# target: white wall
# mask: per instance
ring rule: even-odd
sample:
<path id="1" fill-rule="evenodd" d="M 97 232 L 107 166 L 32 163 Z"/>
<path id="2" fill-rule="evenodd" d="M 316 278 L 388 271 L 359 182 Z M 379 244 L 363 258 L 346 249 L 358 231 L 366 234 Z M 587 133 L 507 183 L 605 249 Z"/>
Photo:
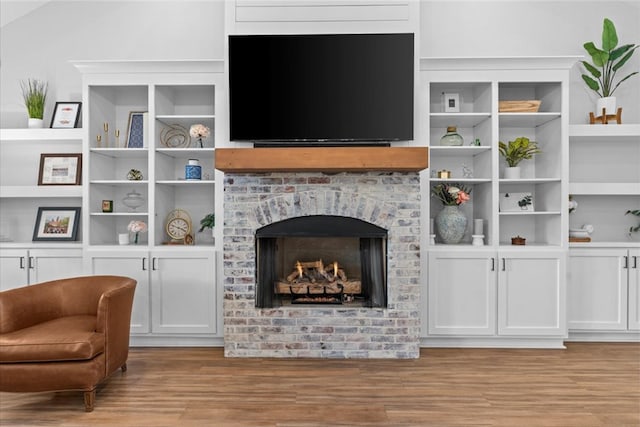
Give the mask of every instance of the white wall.
<path id="1" fill-rule="evenodd" d="M 133 59 L 216 59 L 224 57 L 225 5 L 223 0 L 108 1 L 104 0 L 80 1 L 54 0 L 2 26 L 0 33 L 0 128 L 26 127 L 26 116 L 19 91 L 19 81 L 31 77 L 46 79 L 50 84 L 49 107 L 44 121 L 49 121 L 53 103 L 57 100 L 80 100 L 81 88 L 80 74 L 67 61 L 72 60 Z M 640 43 L 640 1 L 539 1 L 533 0 L 489 1 L 421 0 L 420 5 L 420 56 L 531 56 L 584 55 L 582 44 L 586 41 L 600 42 L 602 19 L 608 16 L 616 24 L 621 42 Z M 592 97 L 581 81 L 577 65 L 572 76 L 571 97 L 571 122 L 584 123 L 587 112 L 593 109 Z M 617 94 L 620 105 L 624 106 L 623 122 L 640 122 L 640 75 L 623 84 Z M 2 14 L 25 0 L 1 0 Z M 626 69 L 640 69 L 640 51 Z"/>

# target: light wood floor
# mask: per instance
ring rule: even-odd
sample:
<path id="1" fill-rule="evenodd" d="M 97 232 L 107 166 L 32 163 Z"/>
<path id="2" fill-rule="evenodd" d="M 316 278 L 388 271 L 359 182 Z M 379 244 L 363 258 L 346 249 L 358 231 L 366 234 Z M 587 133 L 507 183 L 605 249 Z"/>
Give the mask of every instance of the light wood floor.
<path id="1" fill-rule="evenodd" d="M 137 348 L 131 350 L 127 373 L 118 372 L 98 389 L 94 413 L 84 413 L 82 393 L 70 392 L 23 394 L 0 393 L 0 426 L 306 426 L 451 426 L 640 426 L 640 344 L 568 343 L 568 350 L 430 349 L 423 349 L 419 360 L 225 359 L 221 349 Z"/>

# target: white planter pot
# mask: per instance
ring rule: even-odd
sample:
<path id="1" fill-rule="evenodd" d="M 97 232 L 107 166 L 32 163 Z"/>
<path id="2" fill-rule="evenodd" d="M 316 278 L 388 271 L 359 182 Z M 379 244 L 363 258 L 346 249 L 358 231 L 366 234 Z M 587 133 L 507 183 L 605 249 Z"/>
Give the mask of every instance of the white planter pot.
<path id="1" fill-rule="evenodd" d="M 43 128 L 43 119 L 33 118 L 28 118 L 28 128 L 34 129 L 37 128 Z"/>
<path id="2" fill-rule="evenodd" d="M 515 166 L 517 167 L 506 167 L 504 171 L 504 178 L 507 179 L 519 179 L 521 175 L 521 170 L 519 166 Z"/>
<path id="3" fill-rule="evenodd" d="M 600 116 L 602 114 L 602 110 L 605 109 L 605 114 L 616 114 L 617 106 L 617 99 L 613 95 L 609 97 L 599 98 L 597 101 L 596 112 L 596 116 Z"/>

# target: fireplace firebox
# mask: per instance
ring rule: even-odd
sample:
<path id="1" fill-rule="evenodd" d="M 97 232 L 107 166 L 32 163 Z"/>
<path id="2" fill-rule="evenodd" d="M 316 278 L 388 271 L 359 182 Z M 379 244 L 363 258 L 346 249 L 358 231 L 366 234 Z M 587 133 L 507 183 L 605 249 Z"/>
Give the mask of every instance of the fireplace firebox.
<path id="1" fill-rule="evenodd" d="M 255 305 L 259 308 L 272 308 L 290 304 L 341 304 L 366 307 L 387 307 L 387 230 L 383 228 L 356 218 L 330 215 L 313 215 L 292 218 L 270 224 L 256 230 L 256 292 Z"/>

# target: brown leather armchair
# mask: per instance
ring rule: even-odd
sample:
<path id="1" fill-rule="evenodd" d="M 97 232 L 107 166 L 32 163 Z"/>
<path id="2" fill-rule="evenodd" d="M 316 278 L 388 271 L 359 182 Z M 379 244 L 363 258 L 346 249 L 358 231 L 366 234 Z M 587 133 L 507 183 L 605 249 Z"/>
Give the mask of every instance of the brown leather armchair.
<path id="1" fill-rule="evenodd" d="M 84 391 L 85 410 L 89 412 L 93 410 L 96 386 L 119 368 L 125 371 L 129 348 L 130 320 L 136 281 L 128 277 L 116 276 L 87 276 L 52 281 L 0 292 L 0 391 L 17 392 L 76 390 Z"/>

